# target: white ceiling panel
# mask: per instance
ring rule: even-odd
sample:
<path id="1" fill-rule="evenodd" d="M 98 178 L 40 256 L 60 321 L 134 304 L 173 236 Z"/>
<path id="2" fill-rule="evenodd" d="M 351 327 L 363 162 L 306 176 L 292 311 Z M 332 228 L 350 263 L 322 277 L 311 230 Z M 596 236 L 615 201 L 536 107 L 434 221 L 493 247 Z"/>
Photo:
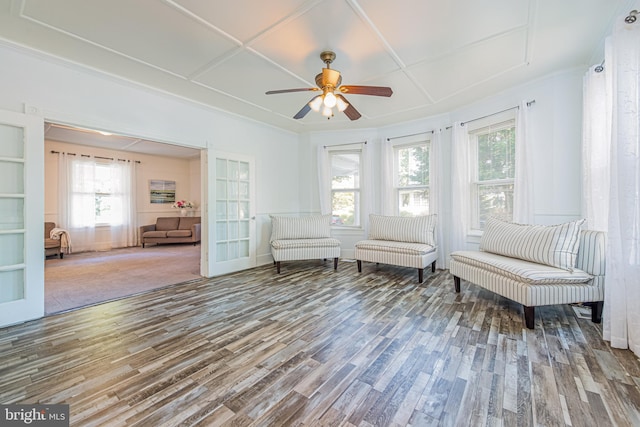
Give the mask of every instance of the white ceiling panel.
<path id="1" fill-rule="evenodd" d="M 409 67 L 409 71 L 436 102 L 462 90 L 498 76 L 515 67 L 525 65 L 526 41 L 526 31 L 516 31 L 460 50 L 453 54 L 434 61 L 426 61 L 415 66 Z"/>
<path id="2" fill-rule="evenodd" d="M 405 0 L 398 2 L 383 0 L 282 0 L 275 2 L 240 0 L 230 2 L 193 0 L 0 0 L 0 42 L 58 58 L 79 68 L 84 67 L 171 94 L 238 115 L 296 132 L 378 127 L 452 111 L 489 95 L 561 70 L 591 65 L 602 60 L 604 40 L 616 18 L 640 7 L 640 0 L 480 0 Z M 391 98 L 351 95 L 347 98 L 363 115 L 358 121 L 349 121 L 342 113 L 328 121 L 314 111 L 299 120 L 291 119 L 314 95 L 314 91 L 265 96 L 267 90 L 313 87 L 315 76 L 325 67 L 319 56 L 323 50 L 333 50 L 337 56 L 331 67 L 341 72 L 343 84 L 390 86 L 394 92 Z"/>
<path id="3" fill-rule="evenodd" d="M 180 75 L 186 76 L 192 73 L 213 59 L 238 46 L 220 33 L 160 1 L 154 0 L 111 0 L 107 2 L 99 0 L 65 0 L 57 2 L 45 1 L 27 1 L 23 10 L 24 16 L 37 21 L 52 28 L 74 36 L 86 41 Z"/>
<path id="4" fill-rule="evenodd" d="M 233 7 L 227 7 L 219 2 L 196 0 L 175 0 L 175 3 L 215 26 L 241 42 L 246 43 L 287 17 L 292 14 L 306 2 L 303 0 L 256 1 L 254 0 L 233 0 Z"/>

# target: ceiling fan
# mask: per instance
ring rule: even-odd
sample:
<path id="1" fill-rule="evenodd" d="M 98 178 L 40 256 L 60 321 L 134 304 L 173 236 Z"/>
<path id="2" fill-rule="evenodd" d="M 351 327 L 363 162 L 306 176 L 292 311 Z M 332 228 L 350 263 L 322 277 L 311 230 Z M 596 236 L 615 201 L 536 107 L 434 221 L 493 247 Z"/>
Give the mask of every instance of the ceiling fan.
<path id="1" fill-rule="evenodd" d="M 326 64 L 326 68 L 322 68 L 322 73 L 316 75 L 315 80 L 318 87 L 289 89 L 266 91 L 267 95 L 293 92 L 310 91 L 321 91 L 323 93 L 314 97 L 292 118 L 297 119 L 301 119 L 311 110 L 318 112 L 322 111 L 322 115 L 330 119 L 333 115 L 333 107 L 337 107 L 338 111 L 343 112 L 351 120 L 357 120 L 362 116 L 346 99 L 343 94 L 369 95 L 390 97 L 393 93 L 391 88 L 387 87 L 375 86 L 341 85 L 342 80 L 340 72 L 330 68 L 330 65 L 336 57 L 335 53 L 331 51 L 323 51 L 320 55 L 321 60 Z"/>

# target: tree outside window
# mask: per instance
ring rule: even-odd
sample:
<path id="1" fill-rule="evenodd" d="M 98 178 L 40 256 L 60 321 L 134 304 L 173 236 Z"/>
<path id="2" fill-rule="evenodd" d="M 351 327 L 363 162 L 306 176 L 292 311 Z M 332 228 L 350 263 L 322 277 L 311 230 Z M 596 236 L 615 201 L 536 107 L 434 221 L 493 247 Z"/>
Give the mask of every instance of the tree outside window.
<path id="1" fill-rule="evenodd" d="M 332 213 L 332 225 L 341 226 L 360 226 L 360 180 L 362 175 L 361 170 L 361 151 L 345 151 L 343 152 L 333 152 L 330 154 L 331 170 L 331 191 Z"/>
<path id="2" fill-rule="evenodd" d="M 515 165 L 515 120 L 505 122 L 478 130 L 471 134 L 475 156 L 474 169 L 471 175 L 476 178 L 472 184 L 472 229 L 483 230 L 487 219 L 491 216 L 497 216 L 511 221 L 513 215 L 513 204 Z"/>
<path id="3" fill-rule="evenodd" d="M 401 216 L 414 216 L 427 215 L 429 212 L 429 144 L 425 141 L 408 146 L 397 146 L 394 150 L 394 165 L 396 181 L 396 189 L 395 187 L 398 213 Z"/>

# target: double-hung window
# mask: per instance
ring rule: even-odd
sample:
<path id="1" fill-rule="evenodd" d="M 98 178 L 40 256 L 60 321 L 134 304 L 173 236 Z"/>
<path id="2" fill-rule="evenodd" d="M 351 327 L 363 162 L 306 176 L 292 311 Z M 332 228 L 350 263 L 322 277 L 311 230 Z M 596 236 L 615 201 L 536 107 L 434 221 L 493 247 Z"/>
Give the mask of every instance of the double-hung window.
<path id="1" fill-rule="evenodd" d="M 502 120 L 489 125 L 469 130 L 469 139 L 471 147 L 471 172 L 471 230 L 483 230 L 486 222 L 490 216 L 497 216 L 510 221 L 513 216 L 514 183 L 515 171 L 515 119 Z"/>
<path id="2" fill-rule="evenodd" d="M 398 216 L 411 216 L 429 215 L 429 198 L 430 194 L 429 185 L 429 168 L 430 146 L 429 141 L 425 140 L 411 144 L 399 145 L 394 145 L 394 186 L 395 202 Z"/>
<path id="3" fill-rule="evenodd" d="M 329 156 L 331 175 L 331 193 L 332 225 L 339 226 L 348 226 L 359 227 L 361 223 L 361 195 L 362 173 L 362 151 L 358 149 L 352 150 L 337 150 L 329 152 Z"/>

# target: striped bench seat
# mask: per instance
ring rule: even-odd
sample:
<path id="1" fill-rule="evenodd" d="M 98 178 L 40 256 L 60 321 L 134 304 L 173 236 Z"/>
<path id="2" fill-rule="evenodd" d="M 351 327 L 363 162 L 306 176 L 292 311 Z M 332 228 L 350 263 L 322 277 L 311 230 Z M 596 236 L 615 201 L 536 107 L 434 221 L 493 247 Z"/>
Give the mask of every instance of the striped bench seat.
<path id="1" fill-rule="evenodd" d="M 330 235 L 331 215 L 314 215 L 303 217 L 288 217 L 271 215 L 272 229 L 270 241 L 271 251 L 278 275 L 281 271 L 281 261 L 288 261 L 318 259 L 334 259 L 334 269 L 337 270 L 341 247 L 341 242 Z"/>
<path id="2" fill-rule="evenodd" d="M 436 216 L 405 217 L 383 216 L 371 214 L 368 239 L 360 241 L 355 244 L 355 258 L 357 262 L 358 271 L 362 273 L 362 262 L 374 262 L 378 264 L 386 264 L 418 269 L 418 282 L 423 283 L 423 269 L 430 265 L 433 273 L 435 271 L 436 261 L 438 255 L 435 237 Z"/>
<path id="3" fill-rule="evenodd" d="M 577 303 L 592 303 L 592 321 L 600 323 L 604 299 L 605 261 L 605 233 L 596 231 L 580 230 L 581 221 L 554 226 L 530 226 L 519 224 L 494 222 L 490 220 L 487 224 L 478 251 L 457 251 L 450 254 L 450 272 L 454 277 L 455 292 L 460 292 L 461 279 L 522 304 L 524 308 L 525 326 L 530 329 L 534 329 L 535 306 Z"/>

